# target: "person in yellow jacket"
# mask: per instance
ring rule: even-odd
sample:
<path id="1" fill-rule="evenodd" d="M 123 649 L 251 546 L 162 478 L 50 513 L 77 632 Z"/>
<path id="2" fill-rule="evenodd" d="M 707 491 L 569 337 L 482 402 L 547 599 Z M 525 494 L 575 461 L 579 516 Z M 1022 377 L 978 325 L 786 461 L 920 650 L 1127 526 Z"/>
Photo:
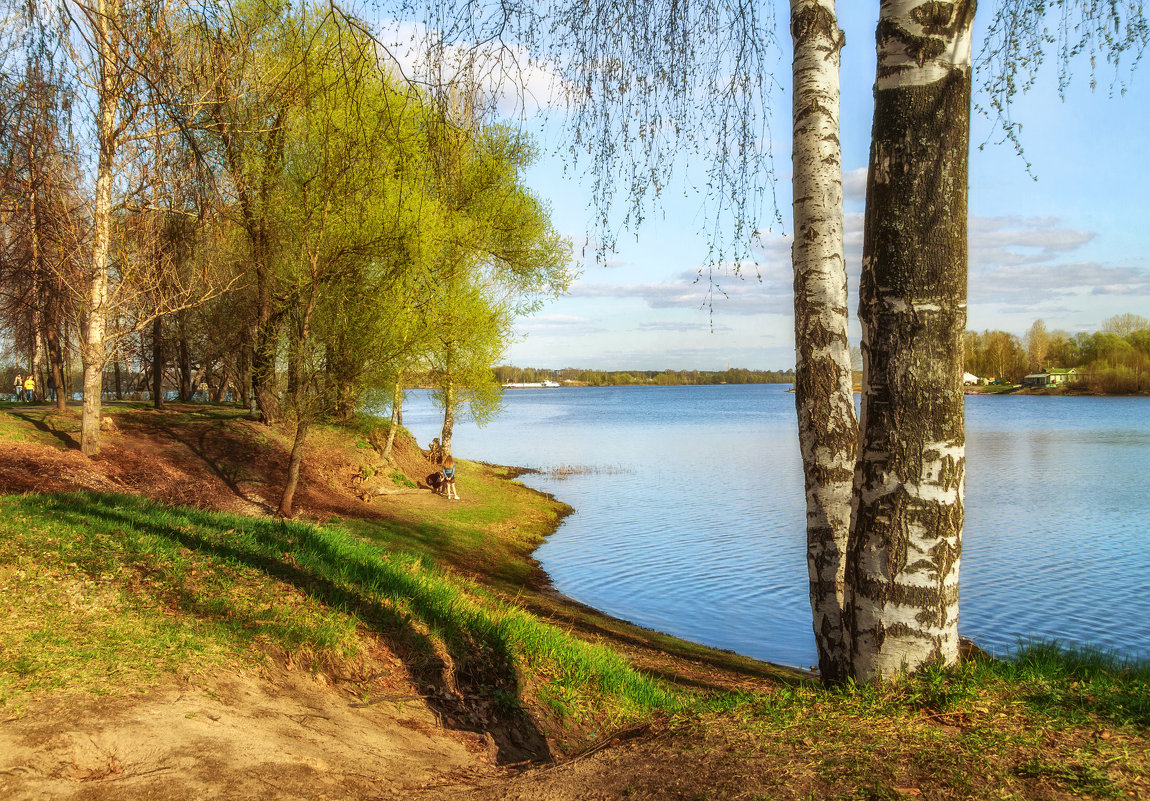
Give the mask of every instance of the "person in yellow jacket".
<path id="1" fill-rule="evenodd" d="M 35 398 L 35 381 L 33 375 L 29 374 L 24 381 L 24 399 L 28 402 L 34 402 Z"/>

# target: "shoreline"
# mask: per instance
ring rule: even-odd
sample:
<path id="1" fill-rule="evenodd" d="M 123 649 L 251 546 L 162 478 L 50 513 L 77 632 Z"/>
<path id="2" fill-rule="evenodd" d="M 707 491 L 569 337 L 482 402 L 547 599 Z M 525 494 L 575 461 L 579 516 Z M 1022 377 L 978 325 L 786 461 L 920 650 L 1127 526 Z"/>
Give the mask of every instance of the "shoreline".
<path id="1" fill-rule="evenodd" d="M 730 649 L 713 646 L 687 639 L 680 636 L 636 623 L 602 610 L 558 590 L 554 585 L 552 578 L 535 555 L 536 551 L 561 528 L 568 517 L 576 513 L 577 509 L 551 493 L 528 486 L 516 481 L 519 476 L 544 473 L 538 469 L 467 459 L 489 468 L 506 472 L 505 480 L 514 483 L 547 503 L 558 507 L 559 512 L 550 528 L 522 558 L 530 568 L 530 582 L 513 595 L 509 593 L 507 599 L 523 600 L 525 590 L 535 595 L 535 609 L 543 611 L 547 617 L 560 618 L 593 630 L 608 631 L 614 636 L 622 636 L 636 645 L 643 643 L 647 648 L 656 647 L 684 658 L 703 659 L 725 669 L 736 669 L 774 677 L 784 676 L 813 681 L 818 681 L 818 673 L 805 667 L 751 657 Z"/>
<path id="2" fill-rule="evenodd" d="M 675 634 L 639 624 L 600 609 L 562 592 L 555 587 L 552 579 L 534 553 L 552 536 L 558 532 L 568 517 L 576 513 L 576 509 L 551 493 L 515 482 L 533 494 L 564 509 L 555 520 L 551 528 L 523 559 L 530 565 L 533 579 L 530 589 L 549 601 L 549 606 L 564 607 L 581 616 L 597 618 L 620 630 L 624 629 L 649 640 L 659 640 L 664 646 L 672 642 L 682 643 L 684 647 L 678 649 L 682 654 L 711 652 L 724 655 L 745 665 L 756 664 L 814 681 L 818 680 L 818 672 L 805 667 L 752 657 L 733 650 L 694 641 Z M 533 474 L 542 475 L 543 471 L 533 468 L 503 465 L 475 460 L 467 460 L 509 472 L 508 480 L 513 481 L 520 476 Z"/>

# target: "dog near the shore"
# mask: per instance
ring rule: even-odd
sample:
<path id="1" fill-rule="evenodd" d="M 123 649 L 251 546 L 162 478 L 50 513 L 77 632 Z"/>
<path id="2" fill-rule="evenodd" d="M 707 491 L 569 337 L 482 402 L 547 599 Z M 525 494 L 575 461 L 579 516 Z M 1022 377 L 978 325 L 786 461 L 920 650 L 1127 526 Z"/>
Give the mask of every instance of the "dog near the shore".
<path id="1" fill-rule="evenodd" d="M 437 494 L 444 494 L 446 485 L 446 481 L 445 477 L 441 471 L 437 471 L 430 474 L 426 477 L 426 482 L 432 491 Z"/>

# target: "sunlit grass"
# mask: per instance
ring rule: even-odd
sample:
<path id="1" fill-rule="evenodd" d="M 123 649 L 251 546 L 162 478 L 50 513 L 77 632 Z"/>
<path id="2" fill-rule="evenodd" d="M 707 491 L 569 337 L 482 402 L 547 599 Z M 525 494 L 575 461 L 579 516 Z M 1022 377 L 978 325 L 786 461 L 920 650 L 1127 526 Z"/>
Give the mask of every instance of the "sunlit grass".
<path id="1" fill-rule="evenodd" d="M 356 654 L 360 626 L 378 630 L 416 651 L 447 652 L 457 672 L 505 670 L 506 685 L 531 684 L 556 717 L 596 716 L 613 720 L 684 707 L 684 697 L 636 671 L 612 650 L 583 642 L 410 553 L 384 554 L 376 545 L 352 537 L 340 526 L 323 527 L 165 507 L 129 495 L 81 494 L 10 496 L 0 501 L 0 568 L 5 593 L 23 624 L 0 633 L 0 701 L 58 687 L 104 691 L 133 682 L 145 682 L 190 663 L 202 667 L 258 653 L 261 646 L 348 659 Z"/>

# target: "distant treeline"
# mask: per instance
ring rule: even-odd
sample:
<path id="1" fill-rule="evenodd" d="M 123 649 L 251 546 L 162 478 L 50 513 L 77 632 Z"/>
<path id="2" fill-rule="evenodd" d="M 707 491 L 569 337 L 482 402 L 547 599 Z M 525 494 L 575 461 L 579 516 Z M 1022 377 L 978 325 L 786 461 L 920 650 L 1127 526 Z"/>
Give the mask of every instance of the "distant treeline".
<path id="1" fill-rule="evenodd" d="M 673 385 L 756 384 L 789 383 L 794 381 L 794 369 L 783 371 L 769 371 L 732 368 L 722 371 L 684 370 L 642 371 L 608 371 L 567 368 L 558 370 L 507 366 L 495 367 L 496 380 L 501 384 L 514 383 L 539 383 L 546 381 L 592 386 Z"/>
<path id="2" fill-rule="evenodd" d="M 1048 331 L 1043 320 L 1037 320 L 1022 338 L 1004 331 L 988 330 L 981 333 L 970 331 L 966 333 L 964 361 L 966 370 L 981 377 L 1017 382 L 1027 374 L 1054 368 L 1077 368 L 1080 377 L 1078 383 L 1091 391 L 1109 393 L 1150 392 L 1150 320 L 1134 314 L 1123 314 L 1103 320 L 1101 331 L 1072 334 L 1061 330 Z"/>

